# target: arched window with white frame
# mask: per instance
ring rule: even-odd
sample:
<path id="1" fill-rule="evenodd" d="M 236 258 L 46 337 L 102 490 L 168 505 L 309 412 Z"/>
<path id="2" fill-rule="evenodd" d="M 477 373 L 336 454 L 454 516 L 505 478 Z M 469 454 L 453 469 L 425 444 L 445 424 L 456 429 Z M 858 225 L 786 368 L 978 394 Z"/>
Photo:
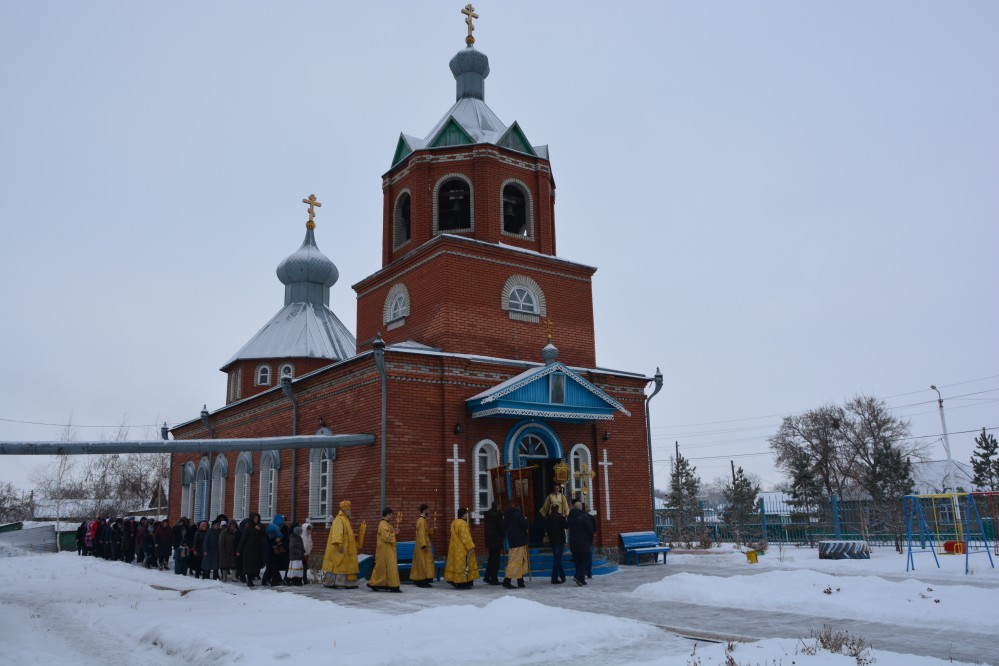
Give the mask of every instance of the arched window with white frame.
<path id="1" fill-rule="evenodd" d="M 292 363 L 285 363 L 280 366 L 279 371 L 279 378 L 284 379 L 285 377 L 292 378 L 294 377 L 294 367 Z"/>
<path id="2" fill-rule="evenodd" d="M 584 503 L 586 512 L 594 513 L 595 501 L 592 478 L 590 474 L 592 470 L 590 451 L 584 444 L 580 443 L 573 446 L 570 452 L 570 477 L 572 492 L 571 497 L 572 501 L 578 499 Z"/>
<path id="3" fill-rule="evenodd" d="M 466 175 L 458 173 L 452 173 L 444 176 L 436 182 L 433 197 L 433 220 L 435 233 L 451 233 L 461 231 L 472 231 L 474 227 L 474 192 L 471 181 Z"/>
<path id="4" fill-rule="evenodd" d="M 193 488 L 195 477 L 195 470 L 193 462 L 188 461 L 182 466 L 181 479 L 181 499 L 180 512 L 182 517 L 193 518 L 193 506 L 192 504 L 194 495 Z"/>
<path id="5" fill-rule="evenodd" d="M 280 459 L 278 451 L 266 451 L 261 454 L 260 471 L 260 487 L 258 511 L 263 522 L 269 522 L 276 513 L 277 499 L 278 476 L 280 465 Z"/>
<path id="6" fill-rule="evenodd" d="M 336 458 L 336 448 L 324 449 L 313 449 L 310 453 L 309 514 L 309 519 L 318 522 L 329 522 L 332 518 L 332 496 L 333 462 Z M 332 431 L 323 426 L 316 434 L 323 436 L 333 435 Z"/>
<path id="7" fill-rule="evenodd" d="M 257 367 L 255 375 L 256 385 L 261 386 L 267 386 L 271 384 L 271 369 L 269 365 L 264 364 Z"/>
<path id="8" fill-rule="evenodd" d="M 405 319 L 410 315 L 410 297 L 407 287 L 402 283 L 397 283 L 390 289 L 383 307 L 383 323 L 387 325 L 388 329 L 392 330 L 405 324 Z"/>
<path id="9" fill-rule="evenodd" d="M 209 473 L 209 464 L 207 458 L 202 458 L 196 473 L 194 491 L 194 503 L 193 518 L 196 523 L 206 519 L 208 509 L 209 489 L 208 485 Z"/>
<path id="10" fill-rule="evenodd" d="M 249 517 L 251 483 L 250 478 L 253 471 L 252 457 L 249 452 L 239 452 L 235 468 L 233 510 L 233 520 L 239 521 Z"/>
<path id="11" fill-rule="evenodd" d="M 229 475 L 228 460 L 224 454 L 219 454 L 215 462 L 212 472 L 210 510 L 208 514 L 211 517 L 224 513 L 224 504 L 226 481 Z"/>
<path id="12" fill-rule="evenodd" d="M 511 319 L 536 323 L 543 317 L 547 316 L 547 304 L 545 296 L 539 284 L 529 277 L 522 275 L 514 275 L 507 279 L 501 292 L 501 308 L 508 312 Z"/>
<path id="13" fill-rule="evenodd" d="M 473 487 L 475 491 L 475 523 L 479 523 L 481 517 L 490 507 L 495 495 L 489 470 L 499 466 L 499 447 L 491 440 L 487 439 L 478 443 L 473 450 Z"/>

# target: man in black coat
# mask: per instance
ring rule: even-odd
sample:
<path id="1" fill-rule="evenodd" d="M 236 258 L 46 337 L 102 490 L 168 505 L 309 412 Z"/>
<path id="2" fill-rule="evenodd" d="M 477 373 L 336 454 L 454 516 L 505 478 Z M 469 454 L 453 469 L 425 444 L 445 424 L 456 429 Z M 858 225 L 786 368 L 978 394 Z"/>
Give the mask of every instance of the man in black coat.
<path id="1" fill-rule="evenodd" d="M 568 527 L 566 517 L 562 515 L 560 506 L 553 503 L 546 519 L 546 531 L 552 551 L 553 561 L 551 579 L 551 584 L 559 584 L 564 583 L 566 579 L 562 561 L 566 539 L 565 532 Z"/>
<path id="2" fill-rule="evenodd" d="M 503 515 L 499 509 L 498 501 L 493 501 L 490 508 L 484 515 L 485 544 L 488 551 L 488 559 L 484 578 L 484 582 L 491 585 L 499 585 L 498 572 L 501 551 L 503 547 L 505 532 Z"/>
<path id="3" fill-rule="evenodd" d="M 589 515 L 582 510 L 582 504 L 579 500 L 575 501 L 567 519 L 570 534 L 569 543 L 575 567 L 574 580 L 577 586 L 586 585 L 586 575 L 589 570 L 592 553 L 592 541 L 594 533 L 594 523 Z"/>
<path id="4" fill-rule="evenodd" d="M 518 506 L 511 502 L 508 506 L 504 516 L 504 524 L 508 547 L 507 564 L 505 572 L 505 579 L 502 586 L 509 589 L 513 587 L 511 580 L 517 579 L 517 587 L 521 588 L 526 587 L 523 578 L 529 567 L 529 555 L 528 551 L 529 535 L 529 523 Z"/>

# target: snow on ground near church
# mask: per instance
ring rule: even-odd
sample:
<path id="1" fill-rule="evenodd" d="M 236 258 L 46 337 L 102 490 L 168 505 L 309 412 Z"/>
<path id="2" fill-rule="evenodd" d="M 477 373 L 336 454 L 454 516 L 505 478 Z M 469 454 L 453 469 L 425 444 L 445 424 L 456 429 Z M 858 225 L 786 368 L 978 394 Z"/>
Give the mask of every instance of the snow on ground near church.
<path id="1" fill-rule="evenodd" d="M 693 573 L 679 573 L 660 581 L 639 586 L 633 593 L 634 597 L 644 600 L 687 602 L 692 599 L 703 605 L 803 613 L 832 618 L 849 618 L 919 626 L 964 628 L 973 627 L 984 633 L 999 633 L 999 615 L 995 611 L 999 595 L 999 569 L 992 568 L 985 552 L 971 557 L 971 576 L 964 574 L 965 557 L 941 556 L 941 568 L 937 570 L 931 553 L 919 555 L 916 561 L 918 573 L 904 574 L 905 558 L 891 549 L 874 549 L 871 560 L 818 560 L 814 549 L 792 549 L 781 552 L 774 550 L 759 558 L 759 574 L 749 576 L 716 576 Z M 680 569 L 687 562 L 708 556 L 682 555 L 671 556 L 671 563 Z M 732 552 L 716 556 L 745 562 L 744 553 Z M 888 575 L 899 580 L 885 580 Z"/>
<path id="2" fill-rule="evenodd" d="M 352 664 L 548 663 L 554 661 L 582 664 L 725 664 L 725 644 L 698 643 L 693 657 L 694 643 L 649 624 L 603 614 L 576 611 L 518 598 L 513 593 L 485 600 L 471 596 L 487 593 L 477 589 L 461 593 L 444 588 L 425 592 L 432 606 L 402 613 L 384 611 L 383 601 L 409 597 L 362 590 L 342 592 L 353 596 L 351 607 L 294 593 L 213 582 L 65 553 L 58 555 L 32 555 L 0 559 L 0 645 L 5 663 L 144 664 L 262 664 L 284 659 L 293 664 L 305 659 L 342 660 Z M 731 595 L 732 613 L 743 613 L 749 599 L 753 604 L 774 593 L 775 583 L 790 605 L 801 603 L 802 589 L 825 580 L 820 572 L 772 571 L 759 575 L 727 577 L 678 573 L 632 593 L 636 603 L 659 603 L 660 588 L 686 588 L 688 593 L 724 604 L 724 594 Z M 733 656 L 739 665 L 851 666 L 855 658 L 823 652 L 804 654 L 801 641 L 783 638 L 736 645 Z M 871 575 L 863 579 L 868 601 L 892 608 L 897 620 L 912 601 L 903 594 L 885 596 L 884 585 L 894 584 Z M 875 651 L 878 666 L 941 666 L 943 660 Z M 968 586 L 959 584 L 946 591 L 946 605 L 980 603 Z M 665 574 L 684 566 L 682 554 L 668 566 L 655 569 Z M 577 590 L 571 587 L 556 593 L 600 594 L 598 587 Z M 699 564 L 713 560 L 731 564 L 731 556 L 700 556 Z M 606 579 L 608 587 L 626 574 L 615 574 Z"/>

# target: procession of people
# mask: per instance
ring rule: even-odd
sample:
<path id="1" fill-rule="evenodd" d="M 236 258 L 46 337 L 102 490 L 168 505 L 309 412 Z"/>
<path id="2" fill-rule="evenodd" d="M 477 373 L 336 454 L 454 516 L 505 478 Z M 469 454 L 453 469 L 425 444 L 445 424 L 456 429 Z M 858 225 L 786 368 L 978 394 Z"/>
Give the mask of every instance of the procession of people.
<path id="1" fill-rule="evenodd" d="M 485 539 L 488 557 L 482 582 L 514 589 L 527 587 L 524 578 L 531 575 L 529 550 L 530 526 L 518 503 L 510 502 L 501 512 L 499 503 L 495 501 L 483 516 Z M 545 534 L 552 551 L 551 584 L 562 584 L 567 580 L 562 561 L 565 545 L 569 544 L 575 569 L 574 582 L 583 587 L 592 575 L 592 546 L 596 525 L 593 516 L 583 510 L 581 501 L 576 500 L 571 506 L 557 483 L 540 510 Z M 331 526 L 322 566 L 323 585 L 336 589 L 356 589 L 360 567 L 358 553 L 362 550 L 366 525 L 362 520 L 356 535 L 353 528 L 351 502 L 344 499 Z M 401 512 L 385 507 L 376 532 L 374 560 L 367 586 L 372 591 L 402 592 L 397 538 L 401 530 Z M 450 525 L 443 579 L 454 589 L 469 590 L 479 578 L 479 566 L 469 524 L 468 508 L 460 507 Z M 429 506 L 421 503 L 417 516 L 411 563 L 406 563 L 410 582 L 421 588 L 433 587 L 437 567 L 431 542 L 434 530 L 429 521 Z M 505 547 L 506 563 L 501 584 L 499 580 L 500 556 Z"/>

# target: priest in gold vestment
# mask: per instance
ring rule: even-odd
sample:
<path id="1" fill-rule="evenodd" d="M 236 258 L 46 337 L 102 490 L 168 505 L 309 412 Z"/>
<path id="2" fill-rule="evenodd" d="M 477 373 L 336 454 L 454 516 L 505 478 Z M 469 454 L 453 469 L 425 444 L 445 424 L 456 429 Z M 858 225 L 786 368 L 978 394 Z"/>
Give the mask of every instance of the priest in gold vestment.
<path id="1" fill-rule="evenodd" d="M 450 537 L 445 575 L 445 580 L 450 584 L 459 589 L 472 588 L 475 579 L 479 576 L 477 561 L 474 550 L 475 546 L 471 538 L 469 526 L 466 519 L 467 509 L 461 507 L 457 513 L 457 517 L 451 524 Z"/>
<path id="2" fill-rule="evenodd" d="M 427 517 L 429 508 L 427 504 L 421 504 L 419 508 L 420 514 L 416 522 L 416 532 L 415 545 L 410 575 L 410 579 L 417 587 L 432 587 L 431 582 L 436 573 L 432 548 L 430 541 L 431 530 L 428 525 Z"/>
<path id="3" fill-rule="evenodd" d="M 351 524 L 351 503 L 348 499 L 340 502 L 340 510 L 332 524 L 323 561 L 324 584 L 330 587 L 352 589 L 357 587 L 358 559 L 358 547 Z"/>
<path id="4" fill-rule="evenodd" d="M 401 592 L 397 558 L 396 539 L 399 529 L 390 523 L 395 512 L 390 508 L 385 508 L 382 513 L 382 519 L 378 527 L 375 560 L 373 571 L 367 586 L 374 591 L 383 590 L 397 593 Z"/>

